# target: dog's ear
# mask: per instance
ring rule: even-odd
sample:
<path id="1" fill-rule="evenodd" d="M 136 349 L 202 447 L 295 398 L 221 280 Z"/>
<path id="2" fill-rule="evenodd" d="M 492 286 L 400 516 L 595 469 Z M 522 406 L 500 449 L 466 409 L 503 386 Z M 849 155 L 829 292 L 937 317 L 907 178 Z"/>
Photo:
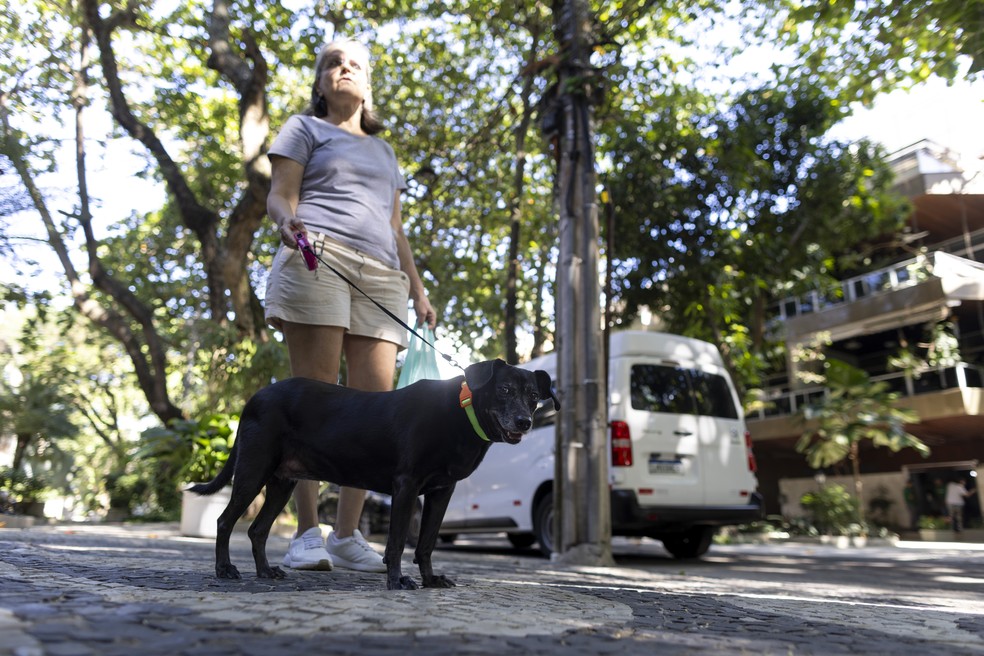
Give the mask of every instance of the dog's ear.
<path id="1" fill-rule="evenodd" d="M 534 372 L 538 387 L 538 391 L 541 399 L 552 398 L 555 410 L 560 410 L 560 405 L 559 400 L 553 388 L 551 377 L 546 371 L 540 370 Z"/>
<path id="2" fill-rule="evenodd" d="M 496 370 L 500 367 L 506 365 L 504 361 L 500 359 L 480 362 L 470 365 L 465 369 L 465 379 L 470 389 L 475 390 L 480 388 L 492 380 Z"/>

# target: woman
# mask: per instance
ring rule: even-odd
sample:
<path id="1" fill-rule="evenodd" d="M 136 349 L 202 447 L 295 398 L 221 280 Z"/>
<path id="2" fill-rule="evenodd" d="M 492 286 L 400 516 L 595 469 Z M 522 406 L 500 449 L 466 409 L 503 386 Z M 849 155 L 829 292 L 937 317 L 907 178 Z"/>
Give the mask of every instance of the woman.
<path id="1" fill-rule="evenodd" d="M 406 331 L 326 267 L 309 272 L 297 247 L 296 234 L 303 233 L 319 255 L 397 316 L 407 317 L 407 298 L 411 299 L 418 323 L 434 327 L 437 319 L 417 271 L 401 220 L 400 191 L 406 188 L 391 147 L 374 135 L 384 128 L 372 112 L 369 51 L 362 44 L 345 38 L 324 46 L 317 58 L 309 112 L 289 118 L 271 147 L 272 182 L 267 204 L 268 212 L 279 228 L 282 244 L 274 260 L 267 287 L 266 316 L 269 323 L 283 333 L 287 345 L 292 375 L 338 383 L 341 354 L 347 359 L 347 386 L 368 391 L 392 390 L 397 351 L 407 346 Z M 317 515 L 318 481 L 299 481 L 294 493 L 299 525 L 283 564 L 294 569 L 331 569 L 333 565 L 364 571 L 386 571 L 380 555 L 373 551 L 357 528 L 365 497 L 365 491 L 341 488 L 336 524 L 326 543 L 321 536 Z"/>

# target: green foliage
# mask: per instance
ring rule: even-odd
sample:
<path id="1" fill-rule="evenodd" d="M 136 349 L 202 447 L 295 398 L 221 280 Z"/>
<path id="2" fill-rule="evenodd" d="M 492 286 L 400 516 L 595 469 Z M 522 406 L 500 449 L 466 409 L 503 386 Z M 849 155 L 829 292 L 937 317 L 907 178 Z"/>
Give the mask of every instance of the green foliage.
<path id="1" fill-rule="evenodd" d="M 26 503 L 42 499 L 52 488 L 44 477 L 31 475 L 19 470 L 8 468 L 0 469 L 0 491 L 6 492 L 8 501 L 16 503 Z"/>
<path id="2" fill-rule="evenodd" d="M 238 416 L 218 413 L 204 415 L 197 420 L 177 420 L 167 427 L 159 427 L 146 430 L 141 435 L 142 446 L 140 454 L 144 457 L 153 459 L 173 473 L 172 480 L 176 485 L 188 482 L 203 482 L 212 480 L 223 467 L 229 456 L 235 431 L 238 424 Z"/>
<path id="3" fill-rule="evenodd" d="M 517 6 L 517 13 L 479 14 L 473 18 L 438 22 L 424 21 L 405 26 L 391 43 L 377 44 L 377 65 L 374 71 L 375 98 L 392 131 L 388 136 L 407 174 L 409 189 L 403 207 L 408 236 L 430 296 L 441 317 L 441 332 L 475 349 L 475 358 L 502 354 L 503 299 L 506 295 L 511 209 L 516 162 L 516 132 L 522 118 L 522 77 L 517 74 L 524 62 L 539 58 L 544 44 L 532 35 L 549 29 L 544 17 L 529 8 Z M 553 255 L 552 162 L 543 156 L 543 143 L 532 133 L 526 143 L 524 184 L 525 196 L 518 205 L 522 213 L 518 250 L 523 269 L 517 289 L 517 325 L 530 333 L 545 326 L 535 326 L 536 308 L 543 303 L 546 264 Z M 545 81 L 536 77 L 532 82 L 534 92 L 542 92 Z"/>
<path id="4" fill-rule="evenodd" d="M 66 390 L 65 379 L 66 372 L 56 365 L 35 360 L 36 369 L 20 369 L 21 380 L 16 382 L 0 378 L 0 431 L 15 437 L 15 446 L 13 467 L 19 469 L 27 462 L 56 462 L 64 451 L 64 443 L 75 438 L 79 432 L 73 416 L 71 393 Z"/>
<path id="5" fill-rule="evenodd" d="M 808 0 L 768 0 L 762 4 L 773 9 L 773 24 L 782 43 L 797 51 L 796 76 L 805 68 L 812 86 L 824 90 L 828 96 L 847 102 L 856 100 L 870 104 L 878 94 L 913 85 L 935 75 L 948 80 L 956 79 L 962 72 L 960 56 L 968 58 L 967 76 L 979 76 L 984 70 L 984 22 L 981 18 L 984 7 L 982 0 L 898 0 L 891 2 Z"/>
<path id="6" fill-rule="evenodd" d="M 919 419 L 915 412 L 894 406 L 899 394 L 890 392 L 886 382 L 872 382 L 868 373 L 840 360 L 830 359 L 825 362 L 825 383 L 829 393 L 823 400 L 804 409 L 802 419 L 816 421 L 816 429 L 809 428 L 802 435 L 796 446 L 798 452 L 805 453 L 810 466 L 817 469 L 834 465 L 853 455 L 861 442 L 868 439 L 875 447 L 886 447 L 896 452 L 910 447 L 925 457 L 929 455 L 929 447 L 916 437 L 905 430 L 905 425 L 917 423 Z"/>
<path id="7" fill-rule="evenodd" d="M 113 472 L 107 476 L 105 482 L 105 487 L 109 497 L 109 509 L 124 510 L 129 515 L 137 504 L 143 500 L 149 488 L 148 480 L 136 473 Z"/>
<path id="8" fill-rule="evenodd" d="M 769 335 L 766 310 L 788 295 L 829 284 L 858 265 L 858 244 L 897 230 L 904 221 L 905 206 L 888 194 L 892 177 L 877 148 L 864 144 L 853 146 L 828 140 L 822 135 L 843 115 L 843 110 L 805 84 L 781 88 L 764 87 L 739 93 L 728 108 L 718 108 L 715 98 L 684 89 L 672 89 L 670 98 L 601 128 L 611 143 L 612 170 L 605 178 L 615 203 L 615 291 L 624 308 L 623 321 L 634 317 L 643 306 L 659 313 L 668 330 L 719 343 L 744 390 L 757 385 L 759 373 L 778 357 L 781 348 Z"/>
<path id="9" fill-rule="evenodd" d="M 941 516 L 924 515 L 920 516 L 918 525 L 920 529 L 937 530 L 946 530 L 951 528 L 951 522 L 949 517 Z"/>
<path id="10" fill-rule="evenodd" d="M 857 499 L 847 492 L 843 486 L 837 485 L 824 486 L 814 492 L 809 492 L 803 495 L 800 500 L 801 506 L 810 513 L 813 523 L 820 532 L 829 535 L 855 535 L 866 534 L 866 528 L 863 524 L 859 510 Z"/>

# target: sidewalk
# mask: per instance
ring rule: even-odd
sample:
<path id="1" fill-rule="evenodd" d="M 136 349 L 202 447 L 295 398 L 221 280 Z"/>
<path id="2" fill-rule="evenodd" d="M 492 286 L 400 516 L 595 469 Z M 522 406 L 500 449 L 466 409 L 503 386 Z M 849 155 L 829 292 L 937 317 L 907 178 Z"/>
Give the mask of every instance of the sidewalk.
<path id="1" fill-rule="evenodd" d="M 366 656 L 531 653 L 548 656 L 728 654 L 822 655 L 833 654 L 920 656 L 927 654 L 984 654 L 984 554 L 963 543 L 927 551 L 908 546 L 845 550 L 819 545 L 743 545 L 714 548 L 703 561 L 672 561 L 655 541 L 618 541 L 620 565 L 606 569 L 566 566 L 492 545 L 439 548 L 434 555 L 434 568 L 459 584 L 448 590 L 386 591 L 384 575 L 352 572 L 288 572 L 288 579 L 277 581 L 255 579 L 247 535 L 234 532 L 230 551 L 244 578 L 233 582 L 214 577 L 213 540 L 180 537 L 176 524 L 138 525 L 92 524 L 0 529 L 0 656 L 177 655 L 200 656 L 328 653 Z M 267 549 L 272 562 L 284 554 L 288 539 L 271 536 Z M 410 552 L 404 557 L 404 573 L 420 580 Z"/>
<path id="2" fill-rule="evenodd" d="M 548 637 L 581 630 L 617 629 L 632 618 L 632 610 L 623 604 L 538 584 L 518 566 L 504 573 L 498 564 L 483 564 L 442 552 L 435 553 L 435 570 L 449 575 L 459 586 L 450 590 L 386 591 L 384 574 L 367 574 L 338 569 L 331 572 L 288 572 L 288 580 L 276 581 L 255 579 L 248 537 L 239 531 L 232 535 L 232 556 L 244 577 L 238 581 L 219 580 L 213 575 L 213 540 L 180 537 L 175 524 L 37 526 L 22 530 L 0 530 L 0 654 L 31 656 L 43 654 L 128 654 L 185 653 L 304 653 L 286 646 L 331 636 L 334 648 L 344 644 L 366 655 L 365 645 L 386 646 L 381 653 L 404 652 L 417 640 L 441 638 L 482 644 L 485 639 Z M 271 536 L 267 548 L 272 562 L 286 551 L 287 539 Z M 420 580 L 410 552 L 404 558 L 404 573 Z"/>

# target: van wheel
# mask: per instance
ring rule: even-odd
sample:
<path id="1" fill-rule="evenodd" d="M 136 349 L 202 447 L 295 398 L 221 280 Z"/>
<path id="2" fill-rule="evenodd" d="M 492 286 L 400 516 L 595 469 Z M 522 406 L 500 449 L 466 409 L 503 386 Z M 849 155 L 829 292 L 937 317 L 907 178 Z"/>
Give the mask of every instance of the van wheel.
<path id="1" fill-rule="evenodd" d="M 677 559 L 690 559 L 697 558 L 705 554 L 709 550 L 716 528 L 709 526 L 694 526 L 682 532 L 664 535 L 660 537 L 665 549 Z"/>
<path id="2" fill-rule="evenodd" d="M 533 519 L 533 529 L 535 538 L 540 550 L 545 556 L 549 558 L 553 552 L 554 547 L 553 530 L 553 515 L 554 511 L 553 502 L 553 493 L 548 491 L 538 503 L 534 510 Z"/>
<path id="3" fill-rule="evenodd" d="M 514 548 L 521 549 L 527 548 L 533 545 L 537 540 L 536 536 L 531 533 L 512 533 L 507 534 L 507 538 Z"/>

